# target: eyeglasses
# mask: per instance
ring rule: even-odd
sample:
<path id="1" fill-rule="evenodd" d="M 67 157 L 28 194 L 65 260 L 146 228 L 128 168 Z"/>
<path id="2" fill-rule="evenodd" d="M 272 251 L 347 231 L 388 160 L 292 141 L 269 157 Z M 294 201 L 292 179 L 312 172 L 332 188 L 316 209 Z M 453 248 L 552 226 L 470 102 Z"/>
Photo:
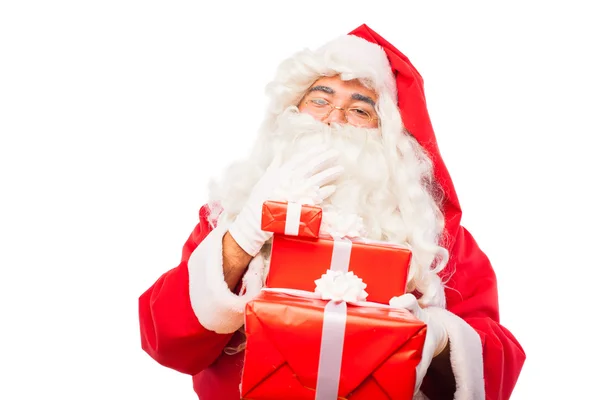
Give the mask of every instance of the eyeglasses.
<path id="1" fill-rule="evenodd" d="M 370 124 L 372 121 L 377 120 L 377 116 L 373 115 L 374 111 L 368 111 L 362 108 L 356 107 L 346 109 L 332 104 L 328 100 L 318 97 L 310 98 L 304 101 L 307 110 L 313 115 L 322 118 L 327 118 L 332 113 L 334 109 L 340 110 L 344 113 L 346 121 L 350 124 L 360 127 Z"/>

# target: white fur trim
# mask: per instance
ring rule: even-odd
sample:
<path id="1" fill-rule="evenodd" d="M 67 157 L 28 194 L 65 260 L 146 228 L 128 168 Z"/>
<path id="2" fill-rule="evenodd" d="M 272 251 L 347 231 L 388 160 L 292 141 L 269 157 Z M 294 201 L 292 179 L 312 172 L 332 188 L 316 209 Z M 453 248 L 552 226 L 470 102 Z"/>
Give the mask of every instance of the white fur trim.
<path id="1" fill-rule="evenodd" d="M 211 232 L 207 236 L 192 253 L 188 261 L 189 289 L 191 304 L 195 314 L 202 326 L 217 333 L 224 334 L 235 332 L 243 325 L 245 305 L 257 295 L 262 287 L 262 275 L 264 267 L 263 257 L 259 254 L 251 261 L 249 267 L 242 280 L 245 291 L 242 295 L 236 295 L 230 291 L 224 279 L 222 253 L 222 239 L 227 230 L 227 226 L 223 225 L 217 227 Z"/>
<path id="2" fill-rule="evenodd" d="M 320 77 L 340 75 L 343 80 L 359 79 L 362 83 L 376 91 L 380 96 L 386 94 L 397 106 L 397 90 L 396 81 L 386 54 L 382 47 L 354 35 L 344 35 L 327 43 L 314 51 L 308 49 L 298 52 L 284 61 L 277 67 L 275 79 L 266 86 L 266 93 L 271 99 L 268 109 L 271 115 L 265 121 L 263 128 L 270 132 L 274 129 L 277 116 L 290 106 L 297 104 L 310 86 Z"/>
<path id="3" fill-rule="evenodd" d="M 390 95 L 392 99 L 397 99 L 397 89 L 396 84 L 389 61 L 382 47 L 357 36 L 351 35 L 344 35 L 327 43 L 315 51 L 315 56 L 323 62 L 323 67 L 329 70 L 332 70 L 340 74 L 343 80 L 360 79 L 366 79 L 370 85 L 378 94 L 385 93 Z"/>
<path id="4" fill-rule="evenodd" d="M 414 395 L 413 400 L 430 400 L 420 391 Z"/>
<path id="5" fill-rule="evenodd" d="M 456 383 L 456 391 L 454 397 L 455 400 L 481 400 L 485 399 L 485 393 L 483 371 L 483 360 L 481 339 L 477 332 L 462 319 L 454 314 L 444 309 L 435 307 L 431 307 L 427 309 L 430 316 L 440 322 L 446 329 L 448 334 L 450 345 L 450 359 Z"/>

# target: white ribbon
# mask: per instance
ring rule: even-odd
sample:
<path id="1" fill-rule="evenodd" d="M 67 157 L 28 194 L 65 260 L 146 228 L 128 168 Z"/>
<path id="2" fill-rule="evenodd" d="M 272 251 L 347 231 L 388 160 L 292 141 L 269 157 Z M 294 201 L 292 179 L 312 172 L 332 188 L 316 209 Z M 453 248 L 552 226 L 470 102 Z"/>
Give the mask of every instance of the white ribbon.
<path id="1" fill-rule="evenodd" d="M 338 398 L 339 385 L 345 333 L 347 306 L 345 302 L 339 302 L 329 301 L 325 307 L 321 340 L 319 361 L 317 377 L 315 400 L 330 400 Z"/>
<path id="2" fill-rule="evenodd" d="M 284 294 L 296 297 L 311 299 L 323 300 L 321 295 L 317 293 L 313 292 L 295 289 L 283 288 L 267 288 L 265 287 L 260 290 L 262 291 L 272 293 L 277 293 Z M 348 301 L 344 303 L 346 303 L 349 305 L 361 307 L 380 308 L 390 310 L 392 311 L 407 312 L 406 309 L 394 307 L 388 304 L 379 303 L 366 301 Z"/>
<path id="3" fill-rule="evenodd" d="M 368 293 L 364 290 L 367 286 L 362 280 L 352 272 L 342 272 L 329 269 L 318 279 L 314 281 L 316 285 L 314 292 L 319 294 L 323 300 L 332 300 L 337 302 L 341 301 L 352 302 L 363 301 L 367 299 Z"/>
<path id="4" fill-rule="evenodd" d="M 303 205 L 299 203 L 289 202 L 287 205 L 286 217 L 284 233 L 286 235 L 298 236 L 300 225 L 302 206 Z"/>
<path id="5" fill-rule="evenodd" d="M 379 245 L 392 248 L 396 248 L 408 250 L 412 250 L 412 247 L 408 243 L 404 243 L 400 244 L 386 241 L 376 240 L 363 237 L 350 236 L 346 236 L 339 233 L 328 233 L 322 232 L 318 235 L 320 239 L 335 240 L 342 240 L 349 241 L 352 243 L 364 244 L 369 245 Z"/>
<path id="6" fill-rule="evenodd" d="M 334 271 L 347 272 L 349 268 L 351 252 L 352 248 L 352 242 L 347 238 L 334 237 L 333 246 L 332 257 L 329 270 L 330 269 Z"/>

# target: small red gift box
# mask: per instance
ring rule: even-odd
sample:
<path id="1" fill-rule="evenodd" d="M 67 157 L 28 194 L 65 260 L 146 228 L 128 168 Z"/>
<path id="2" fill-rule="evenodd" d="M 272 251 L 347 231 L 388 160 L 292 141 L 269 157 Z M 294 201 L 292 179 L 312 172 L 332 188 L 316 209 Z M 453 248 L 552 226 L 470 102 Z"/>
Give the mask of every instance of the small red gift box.
<path id="1" fill-rule="evenodd" d="M 383 399 L 412 400 L 416 375 L 416 367 L 420 361 L 426 333 L 426 325 L 405 311 L 381 307 L 364 307 L 343 303 L 336 303 L 275 293 L 264 292 L 246 306 L 245 327 L 247 339 L 241 389 L 241 398 L 250 400 L 271 399 L 314 399 L 318 391 L 323 398 L 361 400 Z M 331 304 L 337 307 L 343 306 L 341 321 L 339 312 L 331 312 Z"/>
<path id="2" fill-rule="evenodd" d="M 315 290 L 315 280 L 319 279 L 328 269 L 344 271 L 351 271 L 367 285 L 368 301 L 387 304 L 392 297 L 401 295 L 405 293 L 408 273 L 412 252 L 407 248 L 389 243 L 367 241 L 359 239 L 350 240 L 346 239 L 321 238 L 314 240 L 310 240 L 275 234 L 273 240 L 269 271 L 266 281 L 266 286 L 270 288 L 287 288 L 311 291 Z"/>
<path id="3" fill-rule="evenodd" d="M 266 201 L 263 205 L 261 226 L 262 230 L 276 233 L 303 237 L 318 238 L 322 219 L 322 209 L 316 206 L 302 205 L 295 203 L 291 203 L 272 201 Z"/>

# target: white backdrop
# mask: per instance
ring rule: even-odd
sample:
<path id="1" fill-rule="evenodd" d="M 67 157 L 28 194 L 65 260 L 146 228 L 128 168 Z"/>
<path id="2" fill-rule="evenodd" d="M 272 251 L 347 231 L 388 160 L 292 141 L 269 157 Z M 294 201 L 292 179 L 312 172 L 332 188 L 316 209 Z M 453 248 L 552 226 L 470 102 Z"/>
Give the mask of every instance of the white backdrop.
<path id="1" fill-rule="evenodd" d="M 280 60 L 305 47 L 313 48 L 365 22 L 407 55 L 424 76 L 432 121 L 464 210 L 463 222 L 491 259 L 498 275 L 502 322 L 520 341 L 529 356 L 512 399 L 579 398 L 596 387 L 594 369 L 576 365 L 599 358 L 595 336 L 585 319 L 598 314 L 596 296 L 598 217 L 597 204 L 599 79 L 598 40 L 600 30 L 589 2 L 503 2 L 493 7 L 479 2 L 450 2 L 332 1 L 208 3 L 189 1 L 3 1 L 0 6 L 0 325 L 1 399 L 195 399 L 190 378 L 160 366 L 140 349 L 136 299 L 164 272 L 177 265 L 183 243 L 195 225 L 199 208 L 207 198 L 206 183 L 230 162 L 246 154 L 265 109 L 264 89 Z"/>

